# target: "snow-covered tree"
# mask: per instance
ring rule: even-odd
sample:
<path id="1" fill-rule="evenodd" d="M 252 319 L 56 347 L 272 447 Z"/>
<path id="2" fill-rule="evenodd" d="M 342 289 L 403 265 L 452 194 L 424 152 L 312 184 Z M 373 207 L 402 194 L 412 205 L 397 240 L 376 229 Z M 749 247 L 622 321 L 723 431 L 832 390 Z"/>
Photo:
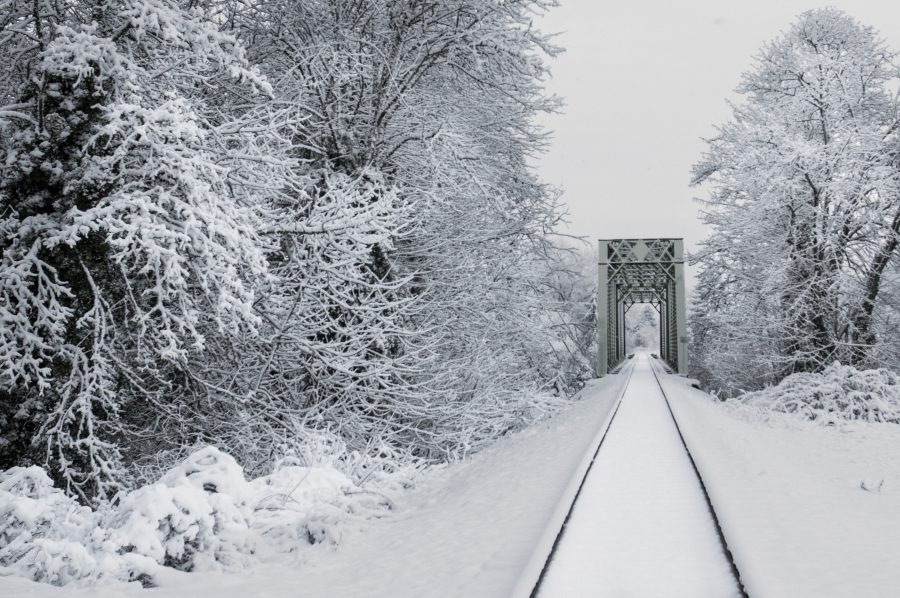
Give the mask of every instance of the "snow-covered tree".
<path id="1" fill-rule="evenodd" d="M 721 385 L 750 386 L 776 381 L 796 371 L 818 371 L 836 359 L 862 363 L 877 361 L 877 339 L 872 317 L 878 302 L 887 265 L 894 259 L 900 213 L 896 153 L 890 149 L 897 143 L 897 105 L 890 92 L 898 74 L 894 56 L 872 30 L 834 8 L 805 12 L 779 39 L 765 45 L 737 90 L 745 100 L 734 107 L 734 116 L 708 144 L 708 151 L 694 169 L 694 183 L 708 183 L 711 189 L 705 220 L 713 231 L 696 257 L 702 268 L 694 314 L 694 350 L 700 352 L 698 365 Z"/>
<path id="2" fill-rule="evenodd" d="M 557 103 L 543 95 L 544 57 L 557 51 L 531 24 L 531 17 L 554 2 L 305 0 L 197 1 L 78 0 L 61 5 L 43 1 L 3 3 L 0 24 L 0 318 L 5 324 L 0 336 L 0 464 L 16 465 L 44 459 L 67 491 L 85 498 L 108 496 L 139 473 L 151 478 L 198 442 L 226 447 L 254 474 L 265 473 L 275 454 L 300 451 L 316 429 L 335 432 L 354 450 L 390 459 L 457 456 L 551 409 L 585 377 L 584 285 L 569 283 L 577 266 L 549 240 L 558 215 L 555 191 L 539 182 L 528 162 L 545 140 L 532 118 Z"/>
<path id="3" fill-rule="evenodd" d="M 354 265 L 341 273 L 303 262 L 339 240 L 343 226 L 317 233 L 301 226 L 309 208 L 303 199 L 281 218 L 298 224 L 275 227 L 291 250 L 280 264 L 292 288 L 302 288 L 310 301 L 331 306 L 324 320 L 302 323 L 297 318 L 317 318 L 315 311 L 299 309 L 281 323 L 296 319 L 289 336 L 273 330 L 280 340 L 270 359 L 289 365 L 302 347 L 307 369 L 341 370 L 341 375 L 297 375 L 289 392 L 271 367 L 259 380 L 276 384 L 275 393 L 335 424 L 356 440 L 382 436 L 424 455 L 445 455 L 465 450 L 472 438 L 487 439 L 517 421 L 517 405 L 537 388 L 554 388 L 567 363 L 547 359 L 555 329 L 546 311 L 547 256 L 554 252 L 546 236 L 557 218 L 554 192 L 537 181 L 526 160 L 542 144 L 542 136 L 530 121 L 535 113 L 555 105 L 539 91 L 545 69 L 539 54 L 556 50 L 530 26 L 530 13 L 545 9 L 551 2 L 502 3 L 468 0 L 449 2 L 309 2 L 293 0 L 261 2 L 249 13 L 237 4 L 227 16 L 284 101 L 296 106 L 302 121 L 296 144 L 304 175 L 316 182 L 338 176 L 354 182 L 375 175 L 394 200 L 379 233 L 357 246 Z M 383 195 L 370 188 L 353 194 L 347 208 L 362 209 Z M 338 334 L 320 335 L 321 328 L 334 329 L 334 320 L 343 324 Z M 309 285 L 309 271 L 317 272 L 319 283 Z M 291 294 L 279 303 L 292 306 Z"/>
<path id="4" fill-rule="evenodd" d="M 110 495 L 122 480 L 123 458 L 119 442 L 129 419 L 146 426 L 144 404 L 186 387 L 187 362 L 216 334 L 252 334 L 260 318 L 253 313 L 254 287 L 267 271 L 256 206 L 244 203 L 229 150 L 241 154 L 239 145 L 217 133 L 214 100 L 235 90 L 248 95 L 268 93 L 270 87 L 248 64 L 235 40 L 199 16 L 163 0 L 107 2 L 13 4 L 0 41 L 6 61 L 2 78 L 18 94 L 0 110 L 0 249 L 0 391 L 5 429 L 17 430 L 2 448 L 6 463 L 31 446 L 43 446 L 46 457 L 69 491 L 85 497 Z"/>

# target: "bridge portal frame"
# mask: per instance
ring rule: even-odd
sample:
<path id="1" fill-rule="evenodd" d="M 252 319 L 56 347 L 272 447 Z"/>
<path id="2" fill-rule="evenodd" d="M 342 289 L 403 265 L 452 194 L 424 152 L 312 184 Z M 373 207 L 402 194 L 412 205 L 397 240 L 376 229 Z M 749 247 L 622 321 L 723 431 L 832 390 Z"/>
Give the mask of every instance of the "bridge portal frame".
<path id="1" fill-rule="evenodd" d="M 660 356 L 678 374 L 687 374 L 686 304 L 684 276 L 684 246 L 682 238 L 651 238 L 647 239 L 599 239 L 597 317 L 598 351 L 597 376 L 602 377 L 614 369 L 626 356 L 626 338 L 625 317 L 630 307 L 637 303 L 650 303 L 660 313 Z"/>

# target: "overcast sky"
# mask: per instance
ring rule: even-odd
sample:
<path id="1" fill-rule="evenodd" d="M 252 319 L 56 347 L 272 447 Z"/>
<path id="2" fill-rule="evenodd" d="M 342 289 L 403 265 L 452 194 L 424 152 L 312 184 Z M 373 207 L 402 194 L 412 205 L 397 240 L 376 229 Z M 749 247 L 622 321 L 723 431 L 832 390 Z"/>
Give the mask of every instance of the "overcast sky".
<path id="1" fill-rule="evenodd" d="M 730 115 L 726 103 L 760 45 L 785 29 L 801 11 L 824 5 L 796 0 L 702 1 L 561 0 L 561 5 L 538 24 L 544 32 L 560 32 L 557 42 L 567 51 L 552 63 L 553 75 L 549 89 L 565 99 L 564 113 L 543 119 L 554 135 L 553 145 L 538 167 L 545 181 L 562 187 L 571 222 L 567 232 L 594 238 L 645 237 L 684 237 L 690 249 L 704 234 L 697 217 L 699 205 L 691 199 L 704 191 L 688 187 L 691 167 L 704 148 L 701 138 L 713 135 L 714 125 L 726 122 Z M 900 0 L 858 0 L 828 3 L 846 11 L 865 24 L 874 26 L 894 49 L 900 49 Z"/>

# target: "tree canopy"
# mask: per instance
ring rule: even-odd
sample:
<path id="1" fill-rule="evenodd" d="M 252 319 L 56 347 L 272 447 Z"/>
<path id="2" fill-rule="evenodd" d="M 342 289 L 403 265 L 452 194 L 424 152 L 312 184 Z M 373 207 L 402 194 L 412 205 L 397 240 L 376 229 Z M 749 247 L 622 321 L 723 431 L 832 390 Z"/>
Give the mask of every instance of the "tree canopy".
<path id="1" fill-rule="evenodd" d="M 710 186 L 704 219 L 712 231 L 695 258 L 701 267 L 693 319 L 695 366 L 714 385 L 723 388 L 751 388 L 777 381 L 794 372 L 820 371 L 836 360 L 862 365 L 882 364 L 887 358 L 876 320 L 888 269 L 894 261 L 900 222 L 897 102 L 893 92 L 899 78 L 895 55 L 872 30 L 837 9 L 818 9 L 803 13 L 781 37 L 763 46 L 737 90 L 744 100 L 733 107 L 733 119 L 721 127 L 694 168 L 694 183 Z"/>

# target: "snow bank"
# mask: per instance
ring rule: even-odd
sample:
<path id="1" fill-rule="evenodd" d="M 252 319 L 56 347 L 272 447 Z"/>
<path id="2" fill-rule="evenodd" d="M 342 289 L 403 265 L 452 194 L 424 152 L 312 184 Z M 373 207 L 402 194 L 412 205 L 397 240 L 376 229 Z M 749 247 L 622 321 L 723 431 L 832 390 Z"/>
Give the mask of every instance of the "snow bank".
<path id="1" fill-rule="evenodd" d="M 894 373 L 886 369 L 860 370 L 836 362 L 820 373 L 800 373 L 789 376 L 777 385 L 755 392 L 747 393 L 733 400 L 758 411 L 764 417 L 767 412 L 794 413 L 805 419 L 831 424 L 841 421 L 859 421 L 900 423 L 900 378 Z"/>
<path id="2" fill-rule="evenodd" d="M 240 571 L 220 570 L 168 575 L 152 591 L 153 598 L 183 598 L 187 596 L 236 596 L 276 598 L 378 598 L 491 598 L 529 595 L 530 585 L 521 593 L 520 580 L 532 574 L 532 586 L 572 499 L 568 485 L 584 473 L 584 458 L 607 422 L 626 377 L 611 376 L 588 383 L 579 400 L 552 418 L 507 436 L 463 461 L 431 468 L 418 479 L 414 490 L 397 494 L 397 508 L 384 512 L 384 500 L 369 488 L 340 489 L 344 479 L 327 468 L 301 468 L 294 461 L 281 464 L 282 475 L 250 481 L 258 501 L 253 519 L 255 529 L 268 536 L 282 538 L 287 543 L 322 526 L 329 530 L 317 547 L 288 558 L 263 558 L 260 550 L 254 557 L 260 562 Z M 37 584 L 18 577 L 0 578 L 0 594 L 36 598 L 142 598 L 152 595 L 137 587 L 95 585 L 88 589 Z M 362 533 L 355 533 L 352 518 L 374 508 L 387 515 Z M 331 525 L 329 518 L 342 509 L 354 512 L 342 516 L 342 526 Z M 339 539 L 339 550 L 317 549 Z M 292 509 L 290 513 L 267 512 L 284 507 Z M 262 523 L 265 518 L 278 529 L 269 529 Z"/>
<path id="3" fill-rule="evenodd" d="M 878 598 L 895 594 L 900 586 L 900 467 L 900 425 L 851 421 L 833 427 L 770 411 L 764 420 L 745 409 L 732 407 L 690 387 L 691 381 L 660 373 L 660 379 L 707 488 L 749 596 Z"/>
<path id="4" fill-rule="evenodd" d="M 242 568 L 263 554 L 292 552 L 303 546 L 334 543 L 355 522 L 383 514 L 392 504 L 386 497 L 362 489 L 333 467 L 302 467 L 291 461 L 282 461 L 271 474 L 247 482 L 241 467 L 233 458 L 212 446 L 196 451 L 157 482 L 118 497 L 116 501 L 95 510 L 82 506 L 54 486 L 44 470 L 38 467 L 12 468 L 0 474 L 0 573 L 58 585 L 98 579 L 136 581 L 153 586 L 166 570 L 203 571 Z"/>

